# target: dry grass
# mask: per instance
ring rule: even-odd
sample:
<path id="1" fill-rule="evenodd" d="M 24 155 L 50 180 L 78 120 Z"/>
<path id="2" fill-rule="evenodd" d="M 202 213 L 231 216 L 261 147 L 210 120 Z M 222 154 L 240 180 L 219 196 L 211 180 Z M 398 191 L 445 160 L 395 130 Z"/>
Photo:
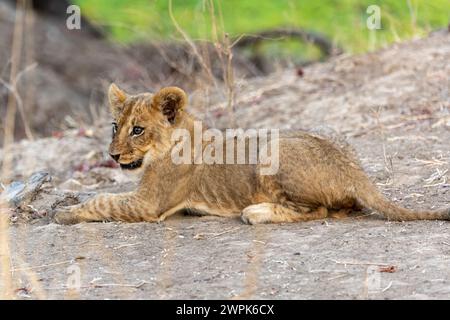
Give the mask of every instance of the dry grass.
<path id="1" fill-rule="evenodd" d="M 9 240 L 9 218 L 8 211 L 9 209 L 5 203 L 0 203 L 0 240 L 1 266 L 3 275 L 2 280 L 2 291 L 0 292 L 2 299 L 11 299 L 13 296 L 13 282 L 11 270 L 11 257 Z M 4 124 L 4 140 L 3 142 L 4 154 L 0 178 L 4 182 L 9 181 L 9 176 L 12 171 L 12 153 L 10 150 L 11 146 L 14 141 L 14 132 L 15 118 L 17 106 L 17 97 L 14 93 L 14 85 L 10 87 L 10 93 L 8 97 L 7 109 Z M 20 10 L 16 10 L 15 23 L 11 56 L 10 79 L 9 83 L 14 84 L 16 81 L 20 66 L 20 59 L 22 50 L 23 28 L 23 15 Z M 21 8 L 25 8 L 25 1 L 21 0 L 17 2 L 17 7 Z"/>
<path id="2" fill-rule="evenodd" d="M 4 183 L 9 181 L 11 176 L 13 163 L 13 152 L 10 150 L 14 142 L 15 118 L 18 110 L 24 126 L 27 138 L 30 140 L 34 139 L 27 117 L 28 111 L 24 108 L 30 104 L 30 99 L 33 99 L 33 92 L 32 85 L 28 84 L 28 89 L 24 103 L 17 90 L 17 84 L 25 74 L 36 67 L 36 63 L 33 60 L 33 47 L 27 48 L 25 58 L 27 65 L 24 69 L 20 71 L 22 63 L 21 58 L 24 48 L 24 43 L 33 43 L 33 37 L 28 35 L 29 41 L 25 41 L 25 34 L 32 35 L 33 23 L 33 14 L 30 9 L 31 7 L 31 2 L 27 0 L 18 0 L 16 6 L 17 6 L 14 25 L 14 31 L 12 41 L 10 71 L 9 82 L 0 78 L 0 83 L 7 88 L 9 92 L 5 118 L 4 120 L 3 149 L 4 155 L 2 161 L 2 165 L 0 179 Z M 36 275 L 33 271 L 16 269 L 12 265 L 10 244 L 9 213 L 11 209 L 8 203 L 0 201 L 0 254 L 2 277 L 0 289 L 0 298 L 6 299 L 10 299 L 14 298 L 15 278 L 13 273 L 20 271 L 27 277 L 35 289 L 36 297 L 41 299 L 45 298 L 45 294 L 42 290 Z"/>
<path id="3" fill-rule="evenodd" d="M 169 0 L 169 14 L 175 28 L 190 48 L 193 56 L 197 59 L 202 69 L 204 76 L 200 74 L 199 78 L 204 80 L 198 84 L 198 90 L 205 92 L 204 96 L 208 97 L 211 90 L 214 90 L 216 94 L 222 92 L 226 100 L 225 107 L 230 117 L 229 126 L 231 127 L 235 126 L 234 112 L 236 95 L 236 81 L 233 63 L 233 54 L 232 49 L 239 39 L 232 42 L 229 35 L 225 30 L 220 3 L 212 0 L 203 0 L 203 10 L 208 13 L 211 21 L 211 34 L 212 44 L 208 41 L 198 42 L 194 42 L 178 23 L 173 13 L 172 4 L 172 0 Z M 214 58 L 220 63 L 223 85 L 218 83 L 217 79 L 212 70 L 212 58 L 210 54 L 209 46 L 214 47 L 216 56 Z M 204 111 L 211 112 L 208 102 Z"/>

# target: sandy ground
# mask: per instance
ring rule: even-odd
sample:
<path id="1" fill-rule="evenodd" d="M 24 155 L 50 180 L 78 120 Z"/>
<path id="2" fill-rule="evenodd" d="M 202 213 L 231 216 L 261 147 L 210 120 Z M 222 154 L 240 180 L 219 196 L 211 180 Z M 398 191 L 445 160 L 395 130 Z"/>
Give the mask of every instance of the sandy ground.
<path id="1" fill-rule="evenodd" d="M 249 227 L 236 220 L 227 220 L 216 218 L 176 218 L 161 224 L 108 224 L 94 223 L 66 227 L 53 224 L 38 226 L 21 225 L 12 229 L 14 256 L 26 259 L 27 263 L 14 259 L 15 277 L 32 297 L 38 298 L 129 299 L 159 299 L 163 298 L 192 299 L 268 298 L 273 299 L 320 299 L 353 298 L 396 299 L 403 298 L 424 299 L 433 298 L 448 299 L 450 294 L 449 277 L 450 250 L 449 227 L 445 222 L 392 223 L 370 218 L 312 222 L 301 224 Z M 69 290 L 73 272 L 80 272 L 81 290 Z M 36 276 L 40 291 L 30 283 L 25 269 L 28 265 Z M 29 293 L 30 287 L 36 290 Z"/>
<path id="2" fill-rule="evenodd" d="M 132 187 L 130 180 L 105 162 L 109 128 L 97 128 L 92 132 L 66 132 L 62 137 L 20 142 L 14 146 L 14 179 L 24 179 L 37 170 L 46 169 L 53 177 L 31 203 L 32 207 L 16 209 L 12 214 L 9 232 L 14 294 L 17 298 L 43 298 L 124 299 L 199 298 L 348 299 L 450 299 L 450 223 L 441 221 L 389 222 L 369 212 L 362 216 L 342 219 L 330 219 L 298 224 L 247 226 L 236 220 L 207 217 L 175 217 L 160 224 L 93 223 L 61 227 L 50 220 L 52 206 L 76 202 L 91 194 L 105 190 L 121 191 Z M 395 202 L 410 208 L 436 208 L 450 206 L 450 98 L 450 33 L 441 31 L 425 39 L 399 44 L 375 53 L 350 57 L 341 57 L 305 68 L 301 78 L 293 69 L 263 78 L 239 83 L 235 118 L 240 127 L 312 128 L 327 125 L 346 137 L 359 153 L 363 167 L 383 192 Z M 225 128 L 230 120 L 218 101 L 205 118 L 211 124 Z M 2 287 L 6 278 L 2 272 Z"/>

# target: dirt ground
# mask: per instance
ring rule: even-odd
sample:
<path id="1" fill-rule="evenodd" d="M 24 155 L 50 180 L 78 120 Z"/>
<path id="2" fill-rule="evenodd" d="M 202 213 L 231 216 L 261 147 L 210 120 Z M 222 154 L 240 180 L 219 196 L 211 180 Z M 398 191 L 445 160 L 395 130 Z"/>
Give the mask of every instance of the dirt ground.
<path id="1" fill-rule="evenodd" d="M 11 211 L 9 232 L 11 270 L 16 298 L 151 299 L 227 299 L 238 298 L 263 299 L 450 299 L 450 223 L 441 221 L 389 222 L 370 212 L 352 218 L 320 220 L 306 223 L 252 226 L 244 225 L 239 221 L 212 217 L 175 217 L 159 224 L 96 223 L 62 226 L 51 223 L 52 207 L 76 202 L 103 190 L 121 191 L 132 188 L 133 182 L 107 161 L 106 152 L 110 128 L 106 126 L 65 132 L 61 136 L 33 141 L 22 141 L 14 146 L 14 179 L 25 179 L 36 170 L 46 170 L 52 177 L 28 205 Z M 262 78 L 238 82 L 235 117 L 237 127 L 295 129 L 331 128 L 347 138 L 359 154 L 363 167 L 382 191 L 395 202 L 410 208 L 437 208 L 450 206 L 450 98 L 450 33 L 443 30 L 422 39 L 394 45 L 378 52 L 357 56 L 340 56 L 325 63 L 313 65 L 302 70 L 288 70 Z M 232 117 L 224 111 L 218 98 L 204 118 L 213 126 L 228 127 Z M 201 111 L 194 102 L 193 112 L 200 115 Z"/>

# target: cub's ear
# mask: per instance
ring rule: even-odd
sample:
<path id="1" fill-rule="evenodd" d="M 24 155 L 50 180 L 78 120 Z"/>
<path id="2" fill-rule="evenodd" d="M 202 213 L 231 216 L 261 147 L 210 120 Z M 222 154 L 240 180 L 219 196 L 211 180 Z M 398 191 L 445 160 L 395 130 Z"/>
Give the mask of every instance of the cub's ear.
<path id="1" fill-rule="evenodd" d="M 170 123 L 173 124 L 177 121 L 179 114 L 183 109 L 187 103 L 187 96 L 185 92 L 181 89 L 177 87 L 166 87 L 157 92 L 153 97 L 152 106 L 160 110 Z"/>
<path id="2" fill-rule="evenodd" d="M 123 106 L 123 102 L 127 99 L 127 94 L 116 85 L 113 83 L 109 86 L 108 95 L 110 106 L 110 110 L 113 115 L 115 115 L 120 112 Z"/>

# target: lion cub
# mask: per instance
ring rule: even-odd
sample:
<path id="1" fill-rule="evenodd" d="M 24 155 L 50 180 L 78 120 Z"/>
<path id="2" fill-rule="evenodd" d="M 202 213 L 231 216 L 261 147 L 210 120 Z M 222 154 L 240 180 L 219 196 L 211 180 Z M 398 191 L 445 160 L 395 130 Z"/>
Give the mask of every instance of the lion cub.
<path id="1" fill-rule="evenodd" d="M 109 90 L 110 109 L 114 120 L 112 141 L 109 148 L 110 155 L 126 170 L 143 170 L 141 181 L 136 191 L 120 194 L 101 194 L 82 204 L 61 209 L 55 213 L 54 219 L 60 224 L 71 224 L 86 221 L 109 221 L 114 220 L 130 222 L 146 221 L 153 222 L 161 221 L 180 210 L 186 210 L 201 214 L 228 217 L 239 217 L 248 224 L 306 221 L 325 218 L 332 212 L 345 212 L 365 207 L 375 209 L 391 220 L 450 219 L 450 209 L 438 211 L 412 211 L 397 206 L 385 198 L 370 181 L 351 152 L 324 139 L 301 131 L 278 135 L 278 152 L 279 166 L 273 175 L 260 175 L 261 164 L 226 164 L 220 163 L 206 164 L 174 163 L 172 151 L 176 143 L 172 136 L 178 129 L 194 134 L 195 120 L 185 110 L 187 97 L 184 91 L 175 87 L 164 88 L 154 94 L 148 93 L 129 95 L 112 83 Z M 211 146 L 212 141 L 202 141 L 200 147 L 204 150 Z M 246 140 L 245 147 L 248 152 L 249 144 Z M 226 158 L 227 150 L 222 150 Z M 230 156 L 236 160 L 236 154 Z"/>

